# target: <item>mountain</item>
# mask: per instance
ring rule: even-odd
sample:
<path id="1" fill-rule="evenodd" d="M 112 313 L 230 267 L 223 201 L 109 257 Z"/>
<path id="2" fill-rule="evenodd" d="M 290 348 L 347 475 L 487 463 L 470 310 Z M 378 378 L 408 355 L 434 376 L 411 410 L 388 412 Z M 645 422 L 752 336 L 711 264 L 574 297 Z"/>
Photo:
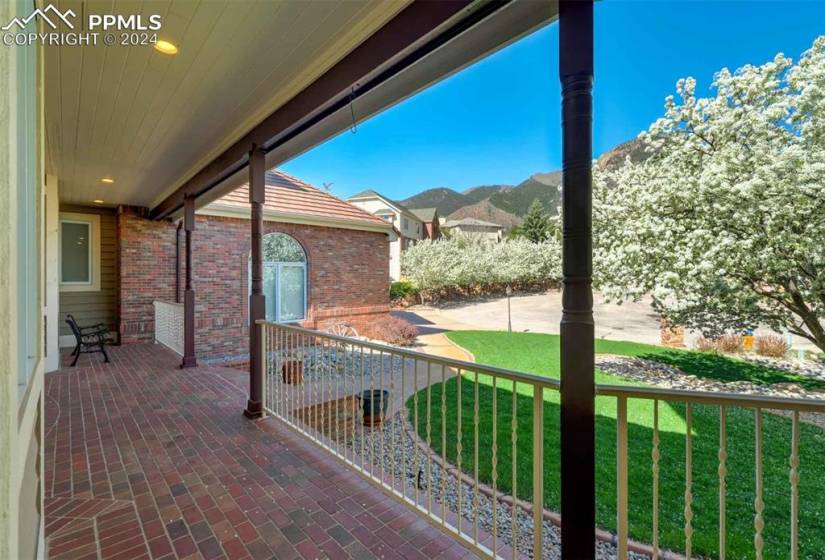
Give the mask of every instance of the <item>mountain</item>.
<path id="1" fill-rule="evenodd" d="M 555 214 L 560 200 L 560 192 L 558 188 L 561 181 L 561 171 L 549 173 L 536 173 L 512 189 L 497 192 L 490 196 L 489 200 L 491 204 L 511 214 L 522 217 L 526 214 L 531 203 L 537 198 L 541 201 L 548 213 Z"/>
<path id="2" fill-rule="evenodd" d="M 437 208 L 439 216 L 451 219 L 474 218 L 501 224 L 508 228 L 518 225 L 535 198 L 540 200 L 548 213 L 555 214 L 560 204 L 561 194 L 559 188 L 562 177 L 561 171 L 535 173 L 517 185 L 483 185 L 466 189 L 462 192 L 443 187 L 429 189 L 400 202 L 409 208 Z M 611 150 L 602 154 L 597 161 L 597 165 L 602 168 L 610 168 L 620 166 L 628 156 L 635 162 L 644 160 L 648 155 L 639 139 L 634 139 L 617 146 Z"/>
<path id="3" fill-rule="evenodd" d="M 491 195 L 514 188 L 510 185 L 487 185 L 485 186 L 481 186 L 469 188 L 462 192 L 468 201 L 472 204 L 488 199 Z"/>
<path id="4" fill-rule="evenodd" d="M 508 185 L 483 185 L 460 192 L 444 187 L 429 189 L 399 202 L 409 208 L 437 208 L 439 215 L 451 219 L 474 218 L 501 224 L 508 228 L 518 225 L 532 202 L 537 198 L 543 202 L 548 212 L 555 213 L 559 198 L 558 185 L 560 181 L 560 171 L 549 173 L 536 173 L 516 186 Z"/>
<path id="5" fill-rule="evenodd" d="M 463 194 L 448 188 L 432 188 L 399 202 L 411 209 L 420 208 L 437 208 L 439 215 L 446 216 L 470 203 L 468 198 Z"/>
<path id="6" fill-rule="evenodd" d="M 635 139 L 625 142 L 602 154 L 597 161 L 597 165 L 602 169 L 619 167 L 629 155 L 632 162 L 640 162 L 650 156 L 645 151 L 643 143 L 640 139 L 636 138 Z"/>
<path id="7" fill-rule="evenodd" d="M 453 220 L 459 220 L 465 218 L 473 218 L 499 224 L 510 230 L 521 222 L 521 217 L 510 213 L 495 206 L 488 200 L 479 200 L 481 201 L 463 207 L 448 215 L 448 219 Z"/>

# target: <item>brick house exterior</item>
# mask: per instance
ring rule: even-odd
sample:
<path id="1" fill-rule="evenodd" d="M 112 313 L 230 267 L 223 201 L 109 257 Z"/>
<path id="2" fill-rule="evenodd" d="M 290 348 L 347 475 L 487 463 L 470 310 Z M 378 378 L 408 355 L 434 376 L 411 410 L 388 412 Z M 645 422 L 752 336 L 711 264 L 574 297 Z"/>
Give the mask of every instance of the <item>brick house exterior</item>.
<path id="1" fill-rule="evenodd" d="M 333 322 L 346 322 L 360 331 L 369 322 L 389 313 L 389 240 L 386 232 L 265 220 L 265 233 L 287 233 L 301 244 L 306 255 L 307 299 L 307 317 L 301 324 L 309 328 L 323 328 Z M 238 360 L 248 355 L 248 262 L 250 247 L 250 221 L 245 218 L 198 214 L 193 239 L 193 286 L 196 296 L 195 319 L 196 353 L 200 360 Z M 182 252 L 176 264 L 176 224 L 168 221 L 152 221 L 128 211 L 120 211 L 118 223 L 120 266 L 120 335 L 122 343 L 145 342 L 154 339 L 154 300 L 176 301 L 175 287 L 183 288 L 177 274 L 185 268 Z"/>

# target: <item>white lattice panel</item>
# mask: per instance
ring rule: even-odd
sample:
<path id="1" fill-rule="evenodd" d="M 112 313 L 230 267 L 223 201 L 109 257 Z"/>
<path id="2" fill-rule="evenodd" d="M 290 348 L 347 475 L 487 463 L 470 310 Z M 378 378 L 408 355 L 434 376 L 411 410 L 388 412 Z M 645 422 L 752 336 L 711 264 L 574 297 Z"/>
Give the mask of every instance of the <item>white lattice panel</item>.
<path id="1" fill-rule="evenodd" d="M 160 301 L 153 301 L 155 313 L 155 341 L 164 345 L 183 356 L 184 346 L 184 308 L 183 304 Z"/>

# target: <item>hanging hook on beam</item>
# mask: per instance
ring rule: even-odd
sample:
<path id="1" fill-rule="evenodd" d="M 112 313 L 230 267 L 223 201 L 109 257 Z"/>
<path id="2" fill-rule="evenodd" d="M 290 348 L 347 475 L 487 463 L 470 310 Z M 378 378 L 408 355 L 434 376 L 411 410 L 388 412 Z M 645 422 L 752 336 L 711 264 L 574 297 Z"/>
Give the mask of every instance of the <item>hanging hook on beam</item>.
<path id="1" fill-rule="evenodd" d="M 357 131 L 357 123 L 354 111 L 355 88 L 357 84 L 356 84 L 351 87 L 351 92 L 349 98 L 349 105 L 351 113 L 351 121 L 350 132 L 356 135 Z"/>

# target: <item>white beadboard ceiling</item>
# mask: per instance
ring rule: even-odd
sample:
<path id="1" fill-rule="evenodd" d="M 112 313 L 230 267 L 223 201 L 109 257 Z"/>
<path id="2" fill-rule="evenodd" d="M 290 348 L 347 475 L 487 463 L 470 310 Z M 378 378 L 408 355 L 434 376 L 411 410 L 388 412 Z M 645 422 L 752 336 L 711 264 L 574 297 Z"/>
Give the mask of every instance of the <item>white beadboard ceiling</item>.
<path id="1" fill-rule="evenodd" d="M 164 21 L 158 37 L 173 42 L 180 49 L 176 56 L 163 55 L 150 46 L 66 46 L 45 48 L 47 159 L 49 172 L 58 176 L 61 202 L 86 205 L 99 198 L 108 206 L 124 204 L 150 207 L 324 72 L 401 10 L 408 0 L 353 0 L 341 1 L 269 0 L 265 1 L 121 0 L 64 0 L 56 3 L 61 10 L 72 9 L 79 15 L 93 13 L 161 15 Z M 113 177 L 114 184 L 101 183 L 101 177 Z"/>

